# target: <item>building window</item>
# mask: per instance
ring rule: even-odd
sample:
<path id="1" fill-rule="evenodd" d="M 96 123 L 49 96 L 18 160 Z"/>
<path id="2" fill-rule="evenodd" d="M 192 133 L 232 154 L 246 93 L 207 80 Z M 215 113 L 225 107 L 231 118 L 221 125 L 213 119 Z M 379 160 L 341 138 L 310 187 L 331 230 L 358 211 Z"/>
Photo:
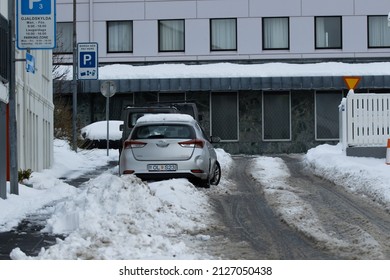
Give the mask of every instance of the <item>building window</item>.
<path id="1" fill-rule="evenodd" d="M 315 33 L 316 43 L 315 45 L 316 49 L 342 49 L 342 17 L 337 16 L 328 17 L 315 17 Z"/>
<path id="2" fill-rule="evenodd" d="M 233 51 L 237 50 L 237 23 L 236 19 L 210 19 L 210 33 L 211 51 Z"/>
<path id="3" fill-rule="evenodd" d="M 158 28 L 159 34 L 158 32 L 159 40 L 159 52 L 183 52 L 185 49 L 185 27 L 184 20 L 158 20 Z"/>
<path id="4" fill-rule="evenodd" d="M 0 80 L 8 80 L 9 76 L 8 71 L 8 67 L 9 61 L 8 52 L 9 38 L 8 34 L 9 27 L 8 22 L 1 14 L 0 16 L 0 43 L 1 41 L 0 48 Z"/>
<path id="5" fill-rule="evenodd" d="M 263 36 L 263 50 L 278 50 L 289 49 L 289 18 L 284 17 L 280 18 L 262 18 Z"/>
<path id="6" fill-rule="evenodd" d="M 133 21 L 111 21 L 107 23 L 107 52 L 112 53 L 116 53 L 121 52 L 119 53 L 133 52 Z"/>
<path id="7" fill-rule="evenodd" d="M 368 47 L 371 48 L 381 48 L 385 47 L 386 48 L 390 47 L 390 26 L 388 26 L 388 21 L 387 16 L 369 16 L 368 19 Z"/>
<path id="8" fill-rule="evenodd" d="M 55 50 L 54 48 L 54 53 L 62 53 L 66 54 L 69 53 L 73 53 L 73 23 L 71 22 L 58 22 L 56 28 L 56 36 L 57 44 Z"/>
<path id="9" fill-rule="evenodd" d="M 316 140 L 339 140 L 339 110 L 338 106 L 340 105 L 343 95 L 339 92 L 316 92 L 315 99 L 315 110 L 316 114 L 315 121 L 315 136 Z"/>
<path id="10" fill-rule="evenodd" d="M 263 92 L 263 111 L 263 141 L 272 141 L 291 140 L 291 127 L 290 96 L 290 92 Z"/>
<path id="11" fill-rule="evenodd" d="M 211 127 L 212 135 L 220 137 L 222 141 L 238 141 L 238 93 L 233 93 L 211 93 Z"/>

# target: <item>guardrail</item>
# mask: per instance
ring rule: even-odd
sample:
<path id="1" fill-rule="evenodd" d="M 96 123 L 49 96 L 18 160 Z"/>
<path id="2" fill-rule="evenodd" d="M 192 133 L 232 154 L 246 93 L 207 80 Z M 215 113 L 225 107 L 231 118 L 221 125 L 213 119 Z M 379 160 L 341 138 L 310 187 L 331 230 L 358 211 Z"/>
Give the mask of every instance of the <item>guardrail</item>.
<path id="1" fill-rule="evenodd" d="M 344 149 L 351 146 L 361 146 L 365 147 L 376 146 L 382 146 L 386 147 L 387 140 L 390 138 L 390 94 L 355 94 L 351 90 L 347 97 L 343 99 L 339 107 L 340 117 L 340 141 Z"/>

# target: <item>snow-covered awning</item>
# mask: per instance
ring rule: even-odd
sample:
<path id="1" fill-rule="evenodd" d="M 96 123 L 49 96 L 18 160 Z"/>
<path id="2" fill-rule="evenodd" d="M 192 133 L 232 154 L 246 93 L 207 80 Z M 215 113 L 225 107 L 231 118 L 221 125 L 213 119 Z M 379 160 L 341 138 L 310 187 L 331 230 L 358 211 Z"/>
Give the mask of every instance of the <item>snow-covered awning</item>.
<path id="1" fill-rule="evenodd" d="M 117 85 L 117 93 L 153 91 L 170 91 L 174 92 L 183 91 L 228 90 L 289 90 L 320 89 L 326 90 L 333 89 L 347 89 L 342 77 L 349 76 L 358 76 L 362 78 L 357 88 L 390 88 L 390 62 L 360 63 L 355 64 L 332 62 L 325 63 L 305 64 L 276 63 L 252 64 L 217 63 L 196 65 L 176 64 L 162 64 L 138 66 L 117 64 L 99 67 L 99 80 L 85 80 L 80 83 L 79 92 L 100 92 L 100 83 L 105 80 L 113 80 Z M 68 69 L 68 81 L 62 81 L 61 93 L 71 92 L 70 80 L 72 76 L 71 66 L 62 66 L 60 70 Z"/>

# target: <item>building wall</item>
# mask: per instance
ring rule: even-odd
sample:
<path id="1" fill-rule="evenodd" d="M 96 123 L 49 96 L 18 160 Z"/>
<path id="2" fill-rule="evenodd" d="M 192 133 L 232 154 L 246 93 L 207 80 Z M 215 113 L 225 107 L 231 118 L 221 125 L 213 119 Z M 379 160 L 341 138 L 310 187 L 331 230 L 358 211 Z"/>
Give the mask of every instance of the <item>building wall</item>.
<path id="1" fill-rule="evenodd" d="M 303 59 L 339 59 L 380 58 L 387 59 L 389 55 L 387 48 L 368 48 L 367 39 L 367 15 L 387 15 L 390 10 L 390 3 L 386 0 L 374 0 L 370 1 L 358 0 L 331 0 L 327 1 L 313 0 L 278 0 L 274 1 L 258 0 L 184 0 L 180 1 L 168 0 L 153 1 L 149 0 L 113 0 L 107 1 L 77 0 L 77 42 L 99 42 L 99 59 L 100 63 L 121 62 L 195 61 L 224 60 Z M 343 44 L 342 49 L 316 49 L 314 41 L 314 16 L 342 16 L 342 26 Z M 288 50 L 262 50 L 262 17 L 289 17 L 290 25 L 290 46 Z M 237 38 L 238 44 L 237 51 L 210 51 L 210 35 L 209 20 L 213 18 L 237 18 Z M 185 51 L 168 53 L 158 51 L 158 34 L 157 21 L 163 19 L 185 19 Z M 133 20 L 133 53 L 107 53 L 106 22 L 115 20 Z M 72 10 L 73 0 L 57 0 L 57 22 L 71 22 L 73 18 Z"/>
<path id="2" fill-rule="evenodd" d="M 5 77 L 1 77 L 0 82 L 0 198 L 6 198 L 6 191 L 7 159 L 6 150 L 7 152 L 6 142 L 7 136 L 6 138 L 7 133 L 6 124 L 6 111 L 8 99 L 8 87 L 2 82 Z M 8 18 L 8 8 L 7 1 L 0 1 L 0 13 L 4 18 Z M 0 50 L 5 47 L 0 44 Z"/>
<path id="3" fill-rule="evenodd" d="M 24 62 L 16 62 L 16 98 L 17 108 L 16 112 L 17 124 L 18 152 L 18 163 L 20 169 L 31 169 L 34 171 L 40 171 L 51 166 L 53 162 L 53 115 L 54 107 L 53 103 L 52 66 L 52 50 L 32 50 L 31 54 L 35 57 L 36 69 L 35 73 L 26 72 Z M 16 55 L 19 59 L 25 57 L 25 51 L 16 50 Z"/>
<path id="4" fill-rule="evenodd" d="M 17 135 L 18 169 L 31 169 L 34 171 L 40 171 L 45 168 L 49 168 L 53 162 L 53 111 L 54 107 L 53 102 L 52 69 L 52 50 L 34 50 L 30 52 L 35 58 L 36 65 L 35 66 L 36 70 L 34 74 L 25 72 L 25 62 L 19 61 L 15 62 L 16 71 L 15 75 L 16 85 L 16 105 Z M 0 81 L 0 99 L 8 99 L 8 83 L 4 84 Z M 3 16 L 8 18 L 8 8 L 7 1 L 1 1 L 0 6 L 0 11 Z M 16 59 L 20 60 L 25 59 L 25 51 L 15 50 Z M 0 160 L 2 163 L 6 163 L 5 154 L 6 148 L 1 149 Z M 4 101 L 1 110 L 1 121 L 4 123 L 3 113 L 6 107 Z M 0 125 L 0 130 L 1 137 L 5 137 L 4 125 Z"/>

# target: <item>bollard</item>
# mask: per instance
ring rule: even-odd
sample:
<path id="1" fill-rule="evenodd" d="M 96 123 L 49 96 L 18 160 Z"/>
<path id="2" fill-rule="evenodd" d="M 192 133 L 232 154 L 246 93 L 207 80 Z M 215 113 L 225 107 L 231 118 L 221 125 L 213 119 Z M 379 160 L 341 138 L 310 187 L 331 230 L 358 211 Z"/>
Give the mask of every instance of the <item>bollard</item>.
<path id="1" fill-rule="evenodd" d="M 387 143 L 386 158 L 386 164 L 389 165 L 390 165 L 390 140 L 389 138 Z"/>

